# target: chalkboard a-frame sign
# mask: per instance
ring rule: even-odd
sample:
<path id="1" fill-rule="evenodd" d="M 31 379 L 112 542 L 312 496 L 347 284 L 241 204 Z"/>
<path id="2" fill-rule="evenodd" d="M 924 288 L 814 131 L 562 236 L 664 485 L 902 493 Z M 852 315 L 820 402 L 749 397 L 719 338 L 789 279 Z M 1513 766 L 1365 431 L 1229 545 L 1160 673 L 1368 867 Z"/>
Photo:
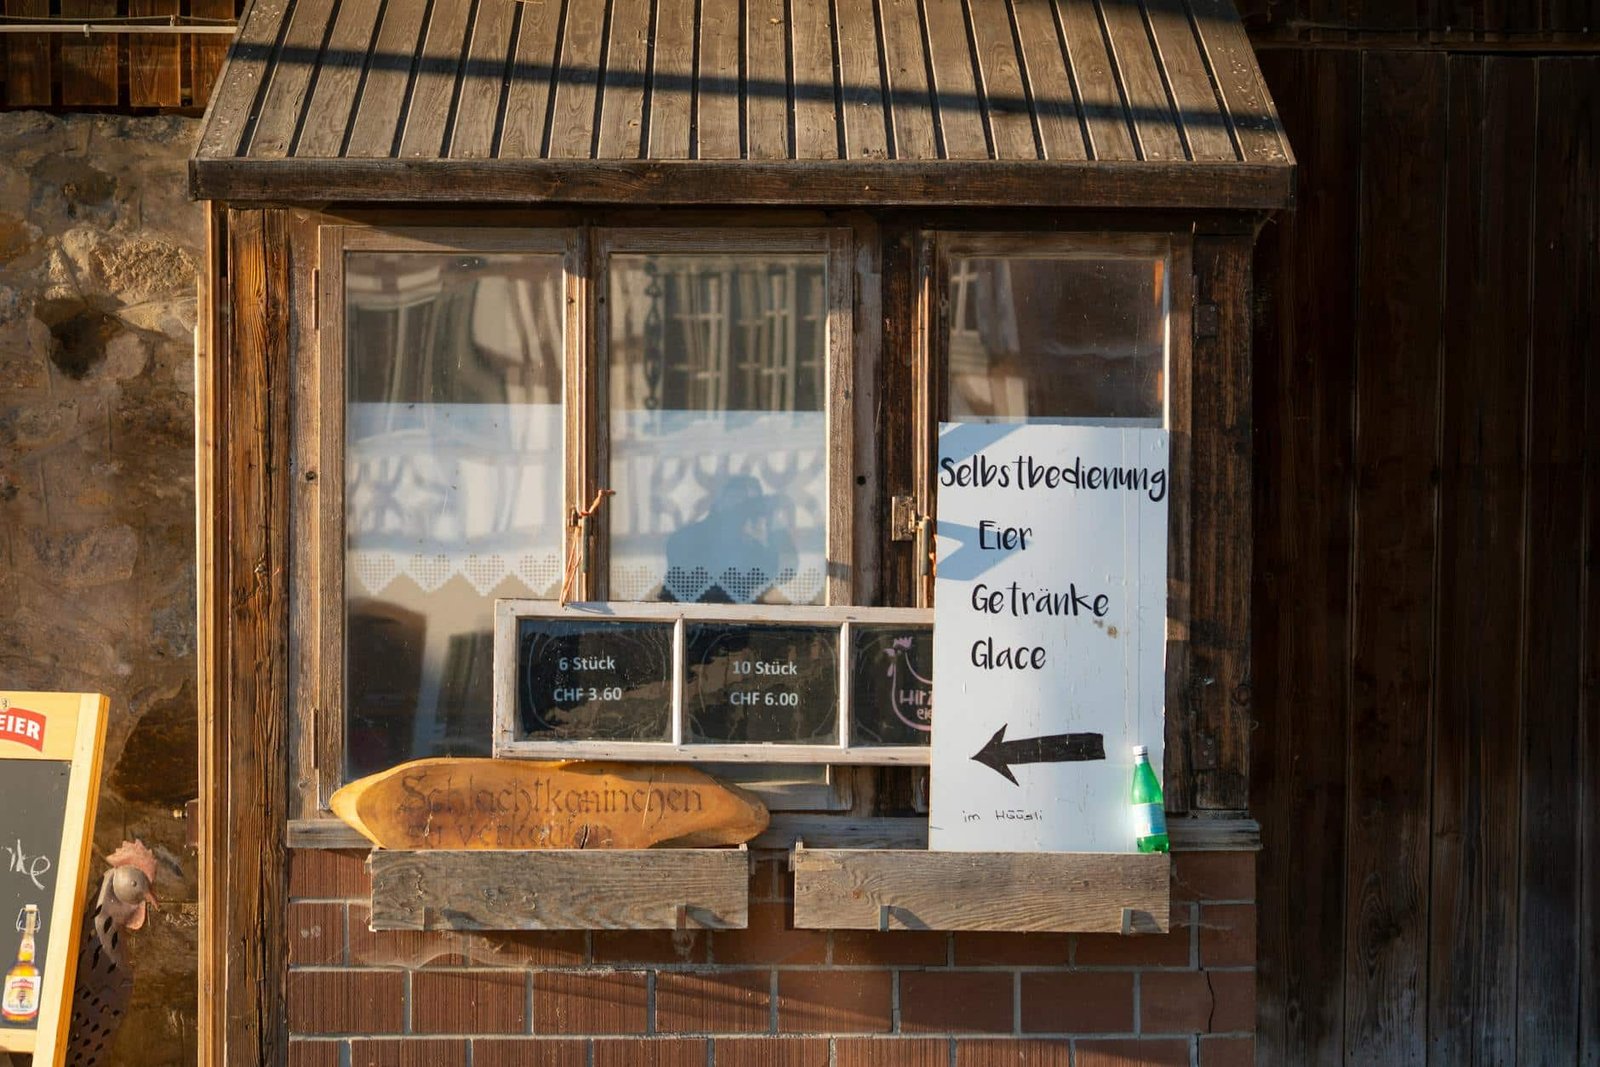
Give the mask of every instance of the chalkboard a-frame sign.
<path id="1" fill-rule="evenodd" d="M 0 1052 L 32 1053 L 34 1067 L 56 1067 L 65 1048 L 81 915 L 86 891 L 84 876 L 92 839 L 108 701 L 99 694 L 0 692 L 0 981 L 3 985 L 0 1016 Z"/>

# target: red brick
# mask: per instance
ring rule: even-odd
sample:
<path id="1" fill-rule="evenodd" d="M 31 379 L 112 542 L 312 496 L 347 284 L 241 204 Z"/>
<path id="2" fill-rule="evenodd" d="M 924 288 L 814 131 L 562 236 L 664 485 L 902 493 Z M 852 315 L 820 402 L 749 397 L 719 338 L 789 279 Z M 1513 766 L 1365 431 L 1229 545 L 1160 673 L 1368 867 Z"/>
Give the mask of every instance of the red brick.
<path id="1" fill-rule="evenodd" d="M 349 958 L 352 965 L 387 966 L 415 969 L 427 966 L 459 965 L 467 961 L 461 951 L 461 935 L 451 931 L 374 931 L 370 929 L 370 910 L 366 904 L 352 904 L 349 909 Z"/>
<path id="2" fill-rule="evenodd" d="M 814 1033 L 886 1033 L 892 1031 L 892 974 L 888 971 L 779 971 L 779 1030 Z"/>
<path id="3" fill-rule="evenodd" d="M 903 1032 L 1009 1032 L 1013 1030 L 1012 974 L 1004 972 L 906 971 L 900 973 L 900 1027 Z"/>
<path id="4" fill-rule="evenodd" d="M 706 1067 L 708 1041 L 703 1038 L 684 1039 L 649 1038 L 645 1039 L 602 1040 L 594 1042 L 593 1067 Z"/>
<path id="5" fill-rule="evenodd" d="M 320 971 L 297 970 L 289 973 L 287 991 L 288 1020 L 290 1032 L 307 1034 L 328 1033 L 398 1033 L 404 1029 L 405 975 L 398 971 L 354 970 Z"/>
<path id="6" fill-rule="evenodd" d="M 729 1033 L 770 1031 L 770 995 L 771 971 L 700 973 L 659 972 L 656 979 L 656 1029 L 660 1032 Z"/>
<path id="7" fill-rule="evenodd" d="M 836 1039 L 834 1067 L 949 1067 L 949 1039 L 903 1038 Z"/>
<path id="8" fill-rule="evenodd" d="M 657 931 L 596 931 L 593 935 L 593 958 L 596 963 L 674 964 L 707 962 L 709 939 L 699 931 L 682 932 L 661 930 Z"/>
<path id="9" fill-rule="evenodd" d="M 832 935 L 832 963 L 840 965 L 912 966 L 942 966 L 949 960 L 950 935 L 926 931 L 834 931 Z"/>
<path id="10" fill-rule="evenodd" d="M 1190 1067 L 1190 1050 L 1188 1040 L 1079 1040 L 1074 1043 L 1075 1067 Z"/>
<path id="11" fill-rule="evenodd" d="M 293 903 L 287 907 L 287 921 L 288 959 L 291 966 L 343 964 L 345 955 L 345 905 L 341 903 Z"/>
<path id="12" fill-rule="evenodd" d="M 351 1067 L 465 1067 L 467 1060 L 467 1041 L 458 1039 L 388 1039 L 384 1040 L 357 1040 L 352 1042 Z"/>
<path id="13" fill-rule="evenodd" d="M 472 1041 L 472 1067 L 586 1067 L 589 1042 L 582 1040 L 555 1040 L 500 1038 L 496 1039 L 480 1039 Z"/>
<path id="14" fill-rule="evenodd" d="M 1204 905 L 1200 909 L 1199 932 L 1199 959 L 1201 967 L 1254 966 L 1256 962 L 1256 907 L 1252 904 Z"/>
<path id="15" fill-rule="evenodd" d="M 956 1067 L 1071 1067 L 1071 1044 L 1065 1040 L 1031 1039 L 958 1039 L 956 1043 Z"/>
<path id="16" fill-rule="evenodd" d="M 954 957 L 957 965 L 1065 965 L 1070 962 L 1071 936 L 1066 934 L 1026 933 L 956 933 L 954 937 Z"/>
<path id="17" fill-rule="evenodd" d="M 588 958 L 587 941 L 584 931 L 540 931 L 473 933 L 462 934 L 459 941 L 460 951 L 464 959 L 481 966 L 548 967 L 572 966 L 585 964 Z"/>
<path id="18" fill-rule="evenodd" d="M 1255 1024 L 1255 972 L 1214 972 L 1146 972 L 1140 976 L 1141 1030 L 1147 1033 L 1231 1032 L 1254 1030 Z"/>
<path id="19" fill-rule="evenodd" d="M 343 1042 L 323 1040 L 314 1041 L 294 1040 L 289 1043 L 287 1062 L 289 1067 L 340 1067 Z"/>
<path id="20" fill-rule="evenodd" d="M 718 1038 L 713 1041 L 714 1067 L 828 1067 L 830 1060 L 829 1040 L 820 1038 Z"/>
<path id="21" fill-rule="evenodd" d="M 370 878 L 365 867 L 366 852 L 358 850 L 297 849 L 290 851 L 289 874 L 289 898 L 340 899 L 371 898 Z"/>
<path id="22" fill-rule="evenodd" d="M 1254 1039 L 1250 1037 L 1203 1037 L 1200 1041 L 1200 1050 L 1199 1061 L 1200 1067 L 1255 1067 Z"/>
<path id="23" fill-rule="evenodd" d="M 411 1000 L 412 1030 L 419 1033 L 524 1033 L 528 1031 L 526 974 L 522 971 L 483 970 L 479 971 L 422 971 L 413 975 Z"/>
<path id="24" fill-rule="evenodd" d="M 1193 967 L 1191 948 L 1190 904 L 1173 904 L 1171 911 L 1169 931 L 1164 934 L 1077 934 L 1074 961 L 1076 966 Z"/>
<path id="25" fill-rule="evenodd" d="M 645 974 L 636 972 L 594 973 L 540 972 L 534 975 L 534 1033 L 555 1035 L 644 1033 L 647 1021 L 647 988 Z"/>
<path id="26" fill-rule="evenodd" d="M 1071 1033 L 1101 1033 L 1134 1032 L 1134 975 L 1126 972 L 1057 972 L 1053 973 L 1024 973 L 1021 977 L 1021 1025 L 1024 1032 Z"/>
<path id="27" fill-rule="evenodd" d="M 1174 854 L 1172 888 L 1173 900 L 1255 900 L 1255 867 L 1254 854 L 1245 852 L 1184 852 Z"/>
<path id="28" fill-rule="evenodd" d="M 788 905 L 779 903 L 751 903 L 748 908 L 749 924 L 747 929 L 714 932 L 711 939 L 711 958 L 715 963 L 752 964 L 800 964 L 825 962 L 828 940 L 826 932 L 811 930 L 798 930 L 789 925 L 791 910 Z"/>

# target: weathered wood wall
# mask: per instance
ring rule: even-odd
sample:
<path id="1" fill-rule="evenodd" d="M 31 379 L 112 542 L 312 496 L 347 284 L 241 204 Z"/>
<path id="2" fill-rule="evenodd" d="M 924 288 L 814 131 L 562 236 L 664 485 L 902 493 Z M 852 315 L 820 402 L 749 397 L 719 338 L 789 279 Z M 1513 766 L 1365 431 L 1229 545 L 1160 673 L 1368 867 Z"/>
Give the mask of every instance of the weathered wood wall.
<path id="1" fill-rule="evenodd" d="M 1600 508 L 1600 55 L 1471 54 L 1440 49 L 1276 47 L 1258 40 L 1263 67 L 1300 161 L 1299 211 L 1268 225 L 1257 248 L 1255 682 L 1252 807 L 1262 822 L 1259 1063 L 1441 1064 L 1600 1063 L 1600 691 L 1600 587 L 1595 574 Z M 1533 29 L 1571 10 L 1570 5 L 1528 4 Z M 1477 4 L 1475 19 L 1507 5 Z"/>
<path id="2" fill-rule="evenodd" d="M 231 39 L 225 35 L 173 34 L 17 34 L 0 35 L 0 109 L 149 109 L 199 111 L 205 107 Z M 11 21 L 72 21 L 96 23 L 123 18 L 169 18 L 226 23 L 235 19 L 245 0 L 0 0 L 0 12 Z"/>

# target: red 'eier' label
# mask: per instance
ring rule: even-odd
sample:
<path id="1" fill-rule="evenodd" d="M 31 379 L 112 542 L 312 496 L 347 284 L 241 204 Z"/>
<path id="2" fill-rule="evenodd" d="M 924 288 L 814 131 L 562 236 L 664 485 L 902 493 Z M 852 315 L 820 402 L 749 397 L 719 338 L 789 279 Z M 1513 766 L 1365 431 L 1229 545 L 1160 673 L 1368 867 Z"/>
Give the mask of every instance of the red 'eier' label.
<path id="1" fill-rule="evenodd" d="M 14 741 L 42 752 L 44 743 L 44 735 L 46 720 L 42 714 L 14 707 L 0 711 L 0 740 Z"/>

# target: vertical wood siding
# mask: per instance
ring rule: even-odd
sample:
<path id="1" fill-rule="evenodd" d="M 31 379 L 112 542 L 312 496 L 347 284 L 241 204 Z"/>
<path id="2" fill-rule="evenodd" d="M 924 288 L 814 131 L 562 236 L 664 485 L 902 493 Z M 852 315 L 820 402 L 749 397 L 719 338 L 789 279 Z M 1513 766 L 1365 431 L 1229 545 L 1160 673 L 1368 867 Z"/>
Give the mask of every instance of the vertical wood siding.
<path id="1" fill-rule="evenodd" d="M 136 109 L 186 110 L 198 113 L 207 103 L 230 39 L 225 35 L 167 34 L 96 34 L 88 37 L 78 34 L 7 34 L 0 37 L 0 110 L 20 108 L 121 110 Z M 165 19 L 172 18 L 233 22 L 246 0 L 0 0 L 0 13 L 13 20 L 41 21 L 59 19 L 96 23 L 121 18 Z"/>
<path id="2" fill-rule="evenodd" d="M 1600 1062 L 1597 822 L 1600 632 L 1595 575 L 1600 459 L 1600 59 L 1298 49 L 1263 51 L 1261 63 L 1301 162 L 1299 210 L 1265 230 L 1257 252 L 1255 660 L 1258 667 L 1251 807 L 1262 821 L 1260 1063 L 1472 1064 Z"/>

